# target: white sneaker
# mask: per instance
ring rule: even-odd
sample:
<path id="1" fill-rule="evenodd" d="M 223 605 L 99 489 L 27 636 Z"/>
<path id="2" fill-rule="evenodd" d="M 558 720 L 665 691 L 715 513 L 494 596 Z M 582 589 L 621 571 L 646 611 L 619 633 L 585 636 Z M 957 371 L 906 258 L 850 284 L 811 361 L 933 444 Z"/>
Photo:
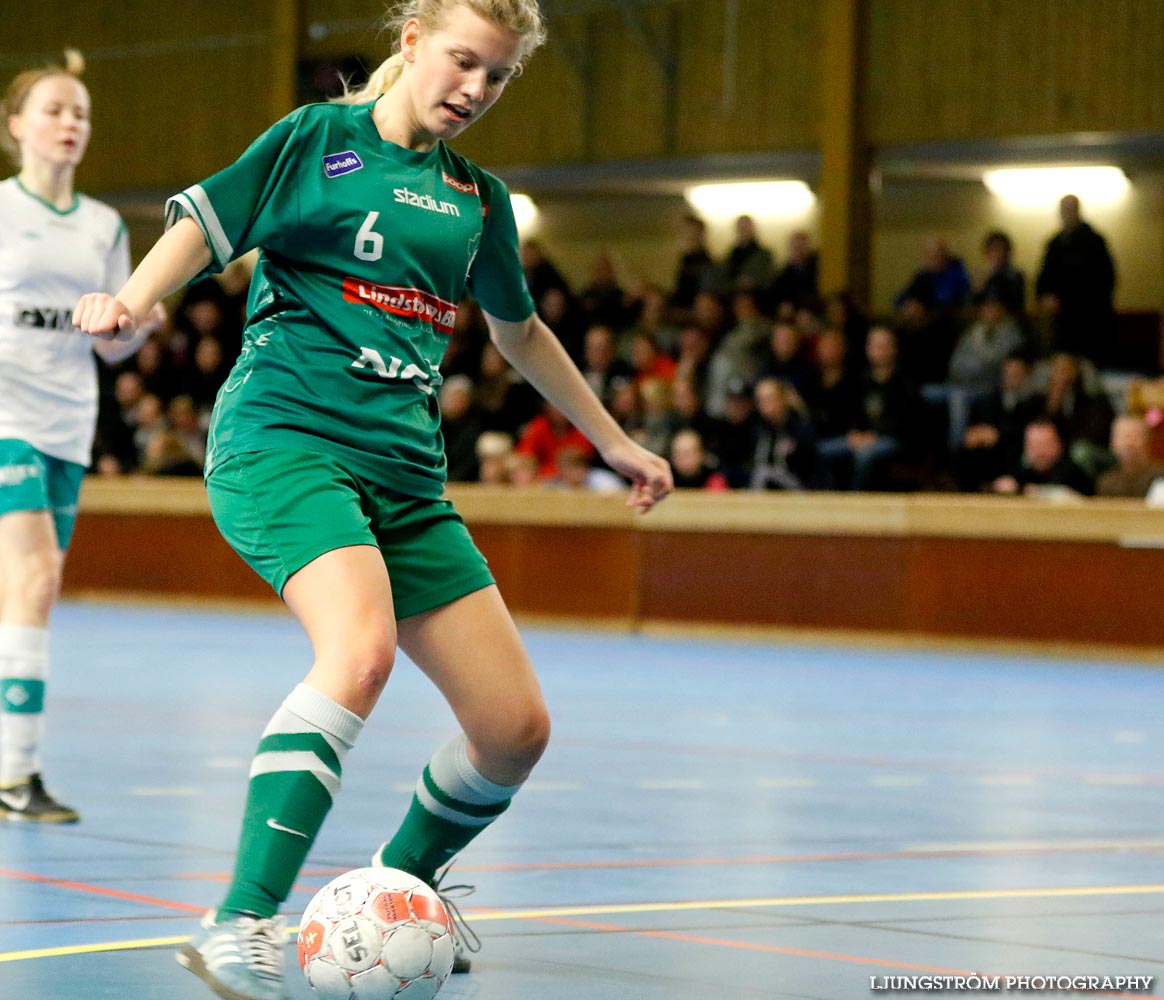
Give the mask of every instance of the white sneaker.
<path id="1" fill-rule="evenodd" d="M 218 922 L 216 912 L 211 911 L 202 919 L 200 931 L 175 955 L 178 962 L 201 979 L 223 1000 L 288 1000 L 283 978 L 283 951 L 286 944 L 285 924 L 282 918 L 261 918 L 244 915 L 233 916 Z"/>

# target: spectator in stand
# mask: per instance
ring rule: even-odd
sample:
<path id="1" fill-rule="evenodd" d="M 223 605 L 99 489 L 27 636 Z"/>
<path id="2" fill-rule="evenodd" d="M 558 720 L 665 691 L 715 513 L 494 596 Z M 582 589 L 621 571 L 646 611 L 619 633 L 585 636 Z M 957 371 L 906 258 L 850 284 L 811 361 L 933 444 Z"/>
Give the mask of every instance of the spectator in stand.
<path id="1" fill-rule="evenodd" d="M 200 475 L 206 452 L 206 432 L 200 423 L 199 414 L 193 400 L 190 396 L 183 394 L 172 399 L 167 408 L 167 418 L 170 429 L 181 448 L 198 466 Z"/>
<path id="2" fill-rule="evenodd" d="M 488 337 L 488 331 L 480 308 L 473 299 L 466 297 L 461 300 L 456 310 L 452 331 L 449 336 L 440 366 L 441 373 L 446 378 L 456 375 L 464 375 L 474 380 L 478 377 L 481 351 Z"/>
<path id="3" fill-rule="evenodd" d="M 896 336 L 889 327 L 880 324 L 869 331 L 866 347 L 868 369 L 861 377 L 849 427 L 843 436 L 820 440 L 817 447 L 821 470 L 826 482 L 836 489 L 865 491 L 875 489 L 884 483 L 886 464 L 910 449 L 917 406 L 916 394 L 899 369 Z"/>
<path id="4" fill-rule="evenodd" d="M 689 382 L 701 400 L 708 378 L 711 355 L 711 339 L 705 330 L 697 326 L 689 326 L 681 330 L 679 338 L 679 351 L 676 366 L 675 379 Z"/>
<path id="5" fill-rule="evenodd" d="M 503 432 L 485 431 L 479 435 L 475 447 L 478 464 L 478 481 L 484 484 L 495 485 L 502 485 L 508 482 L 507 468 L 510 457 L 513 453 L 514 445 L 513 438 Z"/>
<path id="6" fill-rule="evenodd" d="M 615 336 L 609 326 L 595 325 L 588 329 L 585 336 L 583 365 L 581 369 L 583 376 L 596 396 L 609 406 L 612 384 L 615 379 L 633 380 L 635 375 L 634 368 L 617 356 Z"/>
<path id="7" fill-rule="evenodd" d="M 556 459 L 561 449 L 569 447 L 579 450 L 589 461 L 594 455 L 593 447 L 581 431 L 574 427 L 559 409 L 547 401 L 543 405 L 543 412 L 531 420 L 516 447 L 517 452 L 531 456 L 537 460 L 539 477 L 546 480 L 553 480 L 557 474 Z"/>
<path id="8" fill-rule="evenodd" d="M 169 426 L 163 426 L 149 436 L 142 456 L 141 471 L 151 475 L 166 476 L 201 476 L 203 472 L 203 463 L 185 446 L 177 433 Z"/>
<path id="9" fill-rule="evenodd" d="M 826 297 L 823 307 L 822 317 L 825 327 L 841 332 L 845 340 L 847 356 L 854 360 L 863 357 L 865 343 L 869 327 L 869 322 L 860 308 L 846 290 Z"/>
<path id="10" fill-rule="evenodd" d="M 909 298 L 902 303 L 896 314 L 896 331 L 899 341 L 901 368 L 908 380 L 915 385 L 940 385 L 946 381 L 950 361 L 958 335 L 959 321 L 954 314 L 936 309 L 919 298 Z"/>
<path id="11" fill-rule="evenodd" d="M 815 307 L 819 301 L 818 284 L 818 253 L 808 234 L 800 229 L 791 233 L 788 240 L 788 258 L 777 274 L 770 288 L 769 297 L 771 303 L 791 302 L 797 307 Z"/>
<path id="12" fill-rule="evenodd" d="M 699 293 L 711 290 L 715 282 L 717 267 L 708 250 L 706 242 L 706 225 L 701 219 L 693 215 L 684 215 L 682 222 L 682 251 L 677 268 L 674 289 L 670 298 L 670 305 L 675 314 L 676 321 L 682 324 L 691 321 L 695 298 Z"/>
<path id="13" fill-rule="evenodd" d="M 803 397 L 811 393 L 813 385 L 818 378 L 818 374 L 813 364 L 806 356 L 804 340 L 798 327 L 786 322 L 777 322 L 771 328 L 767 343 L 767 350 L 760 366 L 760 375 L 780 379 L 787 383 Z"/>
<path id="14" fill-rule="evenodd" d="M 1101 368 L 1111 363 L 1114 334 L 1114 308 L 1113 301 L 1116 278 L 1115 266 L 1105 239 L 1082 219 L 1079 199 L 1074 194 L 1061 198 L 1059 206 L 1062 228 L 1047 244 L 1037 281 L 1036 290 L 1041 310 L 1053 318 L 1057 350 L 1086 356 Z"/>
<path id="15" fill-rule="evenodd" d="M 705 331 L 712 347 L 717 345 L 725 332 L 728 320 L 723 302 L 716 294 L 709 292 L 702 292 L 696 296 L 693 311 L 694 325 Z"/>
<path id="16" fill-rule="evenodd" d="M 541 400 L 537 393 L 516 370 L 512 368 L 491 341 L 487 341 L 481 351 L 480 375 L 475 392 L 475 408 L 479 414 L 484 428 L 509 434 L 516 439 L 525 427 L 541 410 Z"/>
<path id="17" fill-rule="evenodd" d="M 1103 497 L 1145 498 L 1154 481 L 1164 478 L 1164 464 L 1156 462 L 1150 454 L 1148 428 L 1142 417 L 1126 415 L 1116 419 L 1112 425 L 1110 449 L 1117 464 L 1100 476 L 1096 486 L 1096 495 Z"/>
<path id="18" fill-rule="evenodd" d="M 1114 418 L 1114 408 L 1103 389 L 1091 393 L 1086 387 L 1079 358 L 1067 353 L 1058 353 L 1050 359 L 1049 376 L 1045 394 L 1036 401 L 1037 414 L 1053 421 L 1059 429 L 1060 436 L 1072 460 L 1095 479 L 1106 463 L 1111 424 Z"/>
<path id="19" fill-rule="evenodd" d="M 644 330 L 637 330 L 631 334 L 630 347 L 630 363 L 634 371 L 636 380 L 640 383 L 653 379 L 661 379 L 669 382 L 674 378 L 677 366 L 675 359 L 659 350 L 651 334 Z"/>
<path id="20" fill-rule="evenodd" d="M 703 408 L 698 389 L 692 381 L 677 377 L 671 384 L 671 433 L 676 434 L 682 430 L 690 429 L 698 433 L 704 445 L 713 455 L 718 456 L 721 449 L 721 442 L 727 431 L 726 425 L 723 421 L 710 417 Z"/>
<path id="21" fill-rule="evenodd" d="M 439 405 L 441 413 L 441 434 L 443 438 L 448 466 L 447 479 L 453 482 L 472 482 L 478 478 L 478 464 L 476 450 L 476 442 L 483 429 L 481 418 L 474 408 L 474 387 L 472 381 L 465 375 L 454 375 L 445 379 L 439 390 Z"/>
<path id="22" fill-rule="evenodd" d="M 991 290 L 977 307 L 977 319 L 961 336 L 950 359 L 948 381 L 937 393 L 928 387 L 922 387 L 929 401 L 940 403 L 943 392 L 947 403 L 949 448 L 953 455 L 962 445 L 969 422 L 970 410 L 975 400 L 990 394 L 999 384 L 1003 364 L 1006 358 L 1023 350 L 1025 338 L 1017 322 L 1002 301 Z"/>
<path id="23" fill-rule="evenodd" d="M 134 445 L 136 453 L 136 465 L 144 464 L 150 439 L 154 436 L 168 429 L 164 405 L 157 395 L 147 393 L 141 399 L 136 408 L 136 423 L 133 433 Z"/>
<path id="24" fill-rule="evenodd" d="M 1005 302 L 992 291 L 987 291 L 977 308 L 977 319 L 961 336 L 950 359 L 948 382 L 972 394 L 983 395 L 993 390 L 999 383 L 1003 361 L 1024 348 L 1024 337 L 1016 320 Z"/>
<path id="25" fill-rule="evenodd" d="M 673 438 L 670 448 L 670 459 L 673 471 L 674 483 L 677 488 L 698 489 L 715 492 L 721 492 L 730 489 L 725 477 L 716 469 L 715 457 L 707 453 L 699 433 L 693 429 L 688 428 L 678 432 Z"/>
<path id="26" fill-rule="evenodd" d="M 508 457 L 506 465 L 506 482 L 514 486 L 521 487 L 542 486 L 546 482 L 541 478 L 539 463 L 533 455 L 514 450 Z"/>
<path id="27" fill-rule="evenodd" d="M 557 475 L 552 485 L 565 489 L 610 494 L 621 492 L 625 488 L 625 484 L 618 475 L 606 468 L 596 468 L 591 465 L 587 456 L 578 449 L 571 447 L 564 447 L 557 454 Z"/>
<path id="28" fill-rule="evenodd" d="M 968 424 L 954 460 L 954 470 L 958 488 L 964 492 L 978 492 L 1007 471 L 1018 466 L 1022 455 L 1025 427 L 1042 401 L 1032 400 L 1029 383 L 1030 365 L 1023 354 L 1014 354 L 1004 360 L 998 384 L 991 393 L 971 404 Z"/>
<path id="29" fill-rule="evenodd" d="M 579 297 L 584 318 L 588 326 L 600 325 L 618 331 L 628 327 L 634 316 L 634 303 L 619 281 L 613 260 L 607 252 L 596 254 L 592 267 L 591 279 Z"/>
<path id="30" fill-rule="evenodd" d="M 609 400 L 607 408 L 618 424 L 627 434 L 640 443 L 643 427 L 641 398 L 637 381 L 631 377 L 620 376 L 613 379 L 609 388 Z"/>
<path id="31" fill-rule="evenodd" d="M 748 486 L 755 490 L 802 490 L 806 488 L 814 465 L 815 437 L 811 426 L 796 408 L 801 402 L 794 391 L 777 377 L 765 377 L 756 384 L 754 394 L 756 409 L 753 438 L 753 453 Z"/>
<path id="32" fill-rule="evenodd" d="M 638 386 L 641 405 L 641 417 L 640 426 L 633 439 L 648 450 L 659 455 L 666 455 L 674 428 L 675 415 L 671 407 L 671 380 L 655 377 L 640 381 Z"/>
<path id="33" fill-rule="evenodd" d="M 956 314 L 967 301 L 970 291 L 970 279 L 962 260 L 952 254 L 944 238 L 938 235 L 930 235 L 923 242 L 923 264 L 897 296 L 894 304 L 900 309 L 907 301 L 915 300 L 938 312 Z"/>
<path id="34" fill-rule="evenodd" d="M 771 251 L 759 243 L 754 221 L 750 215 L 740 215 L 735 222 L 736 241 L 728 254 L 724 268 L 726 289 L 729 293 L 744 290 L 760 293 L 769 288 L 774 276 L 774 259 Z"/>
<path id="35" fill-rule="evenodd" d="M 186 394 L 191 396 L 200 415 L 200 422 L 205 429 L 209 424 L 209 417 L 218 393 L 230 370 L 231 363 L 225 356 L 219 339 L 212 335 L 206 335 L 198 340 L 193 353 L 193 366 L 187 377 L 185 389 Z"/>
<path id="36" fill-rule="evenodd" d="M 550 287 L 539 301 L 538 311 L 540 316 L 562 344 L 573 361 L 578 365 L 582 363 L 584 334 L 586 326 L 581 310 L 567 291 L 558 287 Z"/>
<path id="37" fill-rule="evenodd" d="M 1025 310 L 1025 274 L 1012 263 L 1013 243 L 1008 234 L 999 230 L 993 230 L 984 237 L 981 248 L 985 267 L 975 283 L 973 291 L 974 301 L 979 303 L 991 298 L 1001 302 L 1012 316 L 1021 317 Z"/>
<path id="38" fill-rule="evenodd" d="M 140 405 L 146 394 L 142 378 L 136 370 L 129 368 L 119 373 L 114 384 L 114 394 L 121 423 L 132 431 L 138 426 Z"/>
<path id="39" fill-rule="evenodd" d="M 176 333 L 185 341 L 181 351 L 188 356 L 201 337 L 214 336 L 223 347 L 223 353 L 231 363 L 237 357 L 242 347 L 241 332 L 242 320 L 232 312 L 238 304 L 231 301 L 219 280 L 207 278 L 188 287 L 182 295 L 176 310 L 173 323 Z"/>
<path id="40" fill-rule="evenodd" d="M 647 283 L 643 288 L 638 315 L 629 335 L 622 340 L 626 347 L 622 354 L 630 361 L 630 345 L 634 336 L 640 334 L 648 335 L 659 352 L 671 356 L 677 352 L 679 329 L 668 317 L 666 292 L 657 284 Z"/>
<path id="41" fill-rule="evenodd" d="M 128 362 L 135 367 L 142 379 L 146 392 L 157 396 L 165 404 L 178 393 L 178 379 L 157 336 L 152 336 L 142 344 L 133 361 Z"/>
<path id="42" fill-rule="evenodd" d="M 732 297 L 736 324 L 721 340 L 711 356 L 704 392 L 704 404 L 707 412 L 716 417 L 723 417 L 727 386 L 732 383 L 754 381 L 760 372 L 771 327 L 769 322 L 759 310 L 757 293 L 751 291 L 739 291 Z"/>
<path id="43" fill-rule="evenodd" d="M 1051 487 L 1070 490 L 1083 495 L 1092 495 L 1093 483 L 1086 473 L 1067 456 L 1056 424 L 1049 419 L 1041 418 L 1030 422 L 1025 428 L 1023 454 L 1019 465 L 993 482 L 993 491 L 1002 494 L 1037 495 Z"/>
<path id="44" fill-rule="evenodd" d="M 568 296 L 572 295 L 570 286 L 548 255 L 543 244 L 538 239 L 528 239 L 521 244 L 520 257 L 528 289 L 534 302 L 541 303 L 545 292 L 551 288 L 558 288 Z"/>
<path id="45" fill-rule="evenodd" d="M 809 419 L 819 439 L 842 437 L 853 425 L 853 408 L 858 395 L 856 378 L 851 372 L 847 360 L 848 346 L 846 336 L 836 329 L 825 329 L 817 339 L 815 347 L 816 370 L 802 391 L 808 409 Z"/>
<path id="46" fill-rule="evenodd" d="M 716 437 L 716 454 L 720 469 L 732 488 L 744 488 L 748 487 L 754 450 L 755 412 L 752 387 L 743 381 L 730 384 L 727 390 L 724 413 Z"/>

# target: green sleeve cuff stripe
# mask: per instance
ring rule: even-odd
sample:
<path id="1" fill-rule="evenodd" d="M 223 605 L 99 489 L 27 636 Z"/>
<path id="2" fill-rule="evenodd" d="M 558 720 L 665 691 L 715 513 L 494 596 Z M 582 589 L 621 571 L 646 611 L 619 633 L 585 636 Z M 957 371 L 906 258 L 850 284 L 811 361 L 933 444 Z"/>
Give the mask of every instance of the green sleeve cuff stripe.
<path id="1" fill-rule="evenodd" d="M 7 713 L 18 714 L 38 714 L 44 712 L 45 694 L 45 684 L 44 680 L 18 678 L 14 679 L 9 678 L 0 681 L 0 710 Z"/>
<path id="2" fill-rule="evenodd" d="M 202 231 L 218 265 L 224 267 L 233 258 L 233 247 L 204 189 L 199 185 L 194 185 L 170 199 L 166 208 L 166 228 L 170 227 L 184 215 L 191 217 Z"/>
<path id="3" fill-rule="evenodd" d="M 340 759 L 333 748 L 320 733 L 275 733 L 262 737 L 255 756 L 269 753 L 304 752 L 314 754 L 326 768 L 338 777 L 342 775 L 342 765 Z"/>
<path id="4" fill-rule="evenodd" d="M 498 803 L 483 805 L 470 804 L 454 798 L 440 788 L 432 778 L 429 767 L 425 766 L 422 776 L 422 780 L 427 791 L 439 804 L 452 811 L 472 817 L 483 819 L 491 819 L 501 814 L 506 810 L 510 803 L 508 799 Z"/>

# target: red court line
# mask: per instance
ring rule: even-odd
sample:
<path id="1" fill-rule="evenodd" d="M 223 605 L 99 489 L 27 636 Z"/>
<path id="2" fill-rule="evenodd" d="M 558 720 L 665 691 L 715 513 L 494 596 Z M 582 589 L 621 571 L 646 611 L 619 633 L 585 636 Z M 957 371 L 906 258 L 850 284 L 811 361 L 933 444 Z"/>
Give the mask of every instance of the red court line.
<path id="1" fill-rule="evenodd" d="M 1149 844 L 1139 848 L 1126 844 L 1096 844 L 999 848 L 961 848 L 934 850 L 866 852 L 844 852 L 796 855 L 757 855 L 734 857 L 721 856 L 660 859 L 612 859 L 587 861 L 458 865 L 457 871 L 465 873 L 497 873 L 502 872 L 625 869 L 847 862 L 860 861 L 938 859 L 984 857 L 1014 857 L 1078 853 L 1083 854 L 1126 853 L 1139 850 L 1145 853 L 1162 853 L 1164 847 Z M 216 881 L 229 881 L 231 872 L 187 873 L 174 876 L 179 879 Z M 305 877 L 332 877 L 347 872 L 346 868 L 304 869 L 300 874 Z"/>
<path id="2" fill-rule="evenodd" d="M 619 933 L 743 950 L 758 951 L 847 963 L 869 965 L 930 974 L 961 976 L 988 975 L 992 977 L 1001 974 L 942 968 L 877 958 L 722 939 L 676 932 L 635 929 L 622 926 L 563 918 L 541 917 L 524 918 L 536 922 L 564 925 L 607 932 Z M 1090 991 L 1088 995 L 1121 998 L 1125 1000 L 1151 1000 L 1144 994 L 1127 994 L 1111 992 Z"/>
<path id="3" fill-rule="evenodd" d="M 205 912 L 206 907 L 173 901 L 67 880 L 61 880 L 33 874 L 0 869 L 0 877 L 54 886 L 78 892 L 107 897 L 165 908 L 200 914 Z"/>

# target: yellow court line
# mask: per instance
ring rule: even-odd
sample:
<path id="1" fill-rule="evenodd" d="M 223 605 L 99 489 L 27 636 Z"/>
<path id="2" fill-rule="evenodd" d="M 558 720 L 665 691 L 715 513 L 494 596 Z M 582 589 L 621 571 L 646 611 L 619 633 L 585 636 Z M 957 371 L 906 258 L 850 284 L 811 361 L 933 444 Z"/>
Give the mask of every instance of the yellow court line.
<path id="1" fill-rule="evenodd" d="M 466 914 L 474 921 L 535 920 L 546 918 L 747 908 L 789 907 L 842 904 L 1058 898 L 1154 894 L 1164 894 L 1164 884 L 1095 886 L 1021 889 L 974 890 L 737 899 L 652 903 L 591 905 L 521 910 L 470 912 Z M 24 960 L 117 951 L 126 951 L 179 945 L 187 941 L 188 935 L 59 947 L 0 953 L 0 963 Z M 299 928 L 290 927 L 287 933 L 296 934 Z"/>

